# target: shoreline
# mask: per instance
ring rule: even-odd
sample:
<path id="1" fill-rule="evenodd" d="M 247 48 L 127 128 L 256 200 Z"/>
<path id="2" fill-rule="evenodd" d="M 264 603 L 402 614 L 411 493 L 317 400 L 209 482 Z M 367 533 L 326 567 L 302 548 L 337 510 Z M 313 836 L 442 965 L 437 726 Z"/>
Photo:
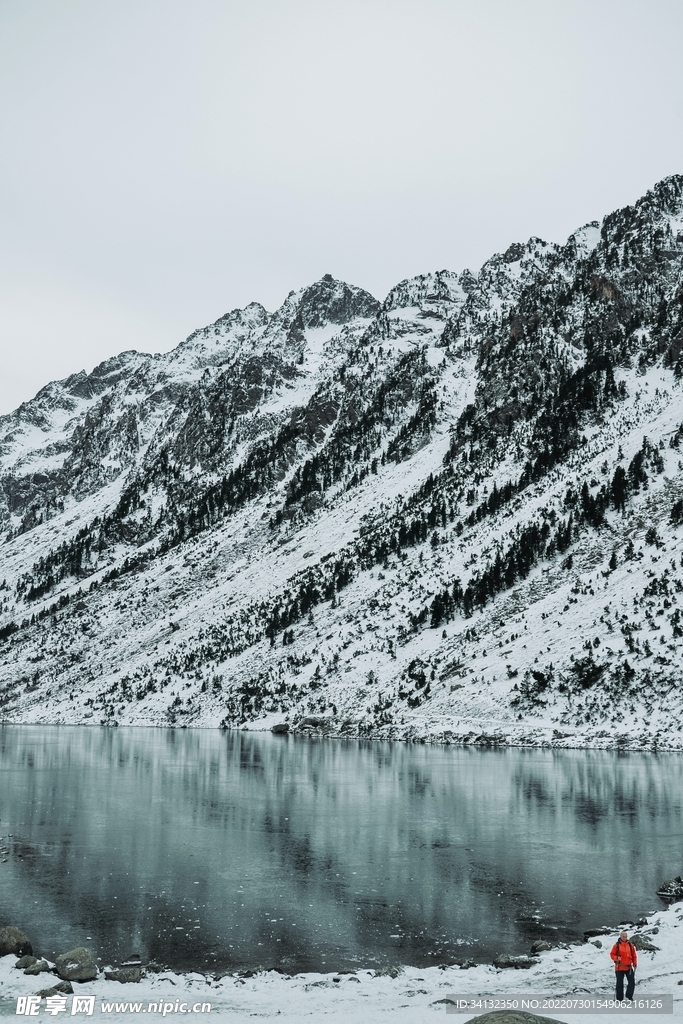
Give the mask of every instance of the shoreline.
<path id="1" fill-rule="evenodd" d="M 95 981 L 73 984 L 76 995 L 95 996 L 95 1017 L 130 1021 L 147 1012 L 148 1004 L 209 1003 L 213 1020 L 240 1021 L 251 1015 L 291 1024 L 304 1019 L 354 1022 L 364 1024 L 385 1017 L 400 1024 L 431 1019 L 446 1011 L 454 995 L 503 997 L 512 994 L 571 996 L 590 994 L 613 997 L 613 971 L 608 952 L 620 926 L 604 933 L 578 944 L 560 944 L 537 954 L 531 966 L 501 968 L 494 965 L 411 967 L 338 973 L 307 972 L 288 976 L 275 971 L 226 973 L 220 976 L 189 971 L 148 973 L 138 982 L 107 981 L 102 974 Z M 671 993 L 674 999 L 674 1017 L 683 1019 L 683 901 L 643 918 L 635 933 L 654 949 L 639 951 L 636 995 Z M 14 1015 L 16 998 L 48 988 L 59 979 L 49 974 L 27 977 L 14 968 L 15 956 L 0 957 L 0 1015 Z M 605 1015 L 583 1014 L 587 1024 L 598 1024 Z M 457 1015 L 463 1023 L 482 1011 Z M 561 1011 L 551 1013 L 558 1020 L 565 1020 Z M 132 1012 L 130 1005 L 138 1003 L 140 1008 Z M 104 1012 L 101 1003 L 112 1005 Z"/>
<path id="2" fill-rule="evenodd" d="M 559 733 L 555 724 L 521 724 L 508 732 L 500 723 L 483 722 L 477 723 L 467 721 L 467 726 L 458 730 L 452 727 L 423 732 L 413 727 L 401 732 L 349 734 L 326 728 L 305 727 L 301 728 L 273 729 L 273 725 L 280 725 L 280 717 L 277 723 L 263 720 L 240 726 L 226 726 L 217 722 L 195 723 L 172 723 L 151 721 L 121 722 L 114 720 L 98 722 L 77 719 L 70 721 L 17 721 L 0 718 L 0 727 L 55 727 L 105 729 L 123 728 L 128 729 L 200 730 L 205 731 L 215 730 L 226 733 L 273 734 L 280 740 L 289 738 L 318 740 L 325 739 L 347 742 L 399 743 L 447 747 L 470 747 L 480 749 L 506 749 L 591 750 L 621 753 L 683 753 L 683 736 L 662 735 L 634 736 L 627 732 L 618 733 L 613 736 L 604 735 L 607 729 L 592 735 L 592 730 Z"/>

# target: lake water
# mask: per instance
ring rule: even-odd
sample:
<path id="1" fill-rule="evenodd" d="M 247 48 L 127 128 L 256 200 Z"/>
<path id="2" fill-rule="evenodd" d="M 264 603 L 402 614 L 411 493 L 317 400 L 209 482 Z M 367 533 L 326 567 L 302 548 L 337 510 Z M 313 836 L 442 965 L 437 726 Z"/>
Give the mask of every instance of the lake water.
<path id="1" fill-rule="evenodd" d="M 83 943 L 108 964 L 136 953 L 177 969 L 269 968 L 338 970 L 402 963 L 420 965 L 527 950 L 535 937 L 574 938 L 590 928 L 631 920 L 658 907 L 657 884 L 683 870 L 683 758 L 677 755 L 508 749 L 494 750 L 333 741 L 202 730 L 5 726 L 0 727 L 0 851 L 0 922 L 23 926 L 39 952 L 50 957 Z"/>

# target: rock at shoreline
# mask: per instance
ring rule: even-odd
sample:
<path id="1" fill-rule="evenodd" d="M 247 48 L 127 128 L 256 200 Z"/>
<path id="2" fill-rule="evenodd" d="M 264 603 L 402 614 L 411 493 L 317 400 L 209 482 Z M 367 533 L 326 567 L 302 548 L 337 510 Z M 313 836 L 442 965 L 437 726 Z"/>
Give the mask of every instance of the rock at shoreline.
<path id="1" fill-rule="evenodd" d="M 121 983 L 139 983 L 144 975 L 144 972 L 141 966 L 128 966 L 109 970 L 105 970 L 104 975 L 106 980 L 117 981 Z"/>
<path id="2" fill-rule="evenodd" d="M 34 976 L 42 973 L 46 973 L 50 971 L 49 964 L 44 960 L 40 960 L 26 967 L 23 974 L 30 976 Z"/>
<path id="3" fill-rule="evenodd" d="M 680 875 L 666 882 L 658 889 L 657 894 L 661 898 L 670 903 L 675 903 L 683 900 L 683 879 Z"/>
<path id="4" fill-rule="evenodd" d="M 18 959 L 14 965 L 14 969 L 24 970 L 37 962 L 37 957 L 30 955 L 24 955 Z"/>
<path id="5" fill-rule="evenodd" d="M 32 955 L 32 946 L 26 934 L 20 929 L 10 926 L 0 929 L 0 956 L 13 955 L 20 957 L 26 954 Z"/>
<path id="6" fill-rule="evenodd" d="M 56 958 L 56 969 L 60 978 L 66 981 L 88 981 L 97 979 L 97 964 L 90 951 L 83 947 L 78 947 Z"/>
<path id="7" fill-rule="evenodd" d="M 403 971 L 403 967 L 387 966 L 376 968 L 375 973 L 375 977 L 389 977 L 395 980 Z"/>
<path id="8" fill-rule="evenodd" d="M 538 953 L 544 951 L 548 951 L 552 949 L 552 944 L 545 940 L 537 940 L 532 944 L 530 952 L 531 956 L 534 956 Z"/>
<path id="9" fill-rule="evenodd" d="M 286 722 L 279 722 L 272 726 L 271 733 L 276 735 L 285 734 L 289 733 L 289 724 Z"/>
<path id="10" fill-rule="evenodd" d="M 506 969 L 510 968 L 521 969 L 528 969 L 538 963 L 538 959 L 528 956 L 515 956 L 508 954 L 500 954 L 493 962 L 494 966 L 499 969 Z"/>
<path id="11" fill-rule="evenodd" d="M 588 930 L 583 933 L 585 939 L 587 940 L 594 937 L 607 935 L 613 933 L 614 929 L 609 927 L 603 927 L 599 928 Z"/>
<path id="12" fill-rule="evenodd" d="M 492 1011 L 473 1018 L 467 1024 L 503 1024 L 562 1024 L 554 1018 L 549 1018 L 522 1011 L 502 1010 L 500 1011 Z"/>
<path id="13" fill-rule="evenodd" d="M 47 989 L 40 990 L 37 994 L 44 998 L 60 994 L 73 994 L 73 988 L 70 982 L 66 981 L 62 981 Z"/>

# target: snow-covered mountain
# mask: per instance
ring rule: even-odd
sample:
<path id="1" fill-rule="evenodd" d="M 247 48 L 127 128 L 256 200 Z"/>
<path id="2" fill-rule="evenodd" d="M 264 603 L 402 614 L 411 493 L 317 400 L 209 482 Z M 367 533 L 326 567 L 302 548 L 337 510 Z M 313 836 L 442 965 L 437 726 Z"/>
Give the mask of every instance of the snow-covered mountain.
<path id="1" fill-rule="evenodd" d="M 290 295 L 274 314 L 255 303 L 225 315 L 163 356 L 126 351 L 94 369 L 50 384 L 0 422 L 0 712 L 6 721 L 190 724 L 477 742 L 683 746 L 683 533 L 683 176 L 672 176 L 633 205 L 577 230 L 562 247 L 533 238 L 491 258 L 479 271 L 430 273 L 395 285 L 383 302 L 330 276 Z"/>

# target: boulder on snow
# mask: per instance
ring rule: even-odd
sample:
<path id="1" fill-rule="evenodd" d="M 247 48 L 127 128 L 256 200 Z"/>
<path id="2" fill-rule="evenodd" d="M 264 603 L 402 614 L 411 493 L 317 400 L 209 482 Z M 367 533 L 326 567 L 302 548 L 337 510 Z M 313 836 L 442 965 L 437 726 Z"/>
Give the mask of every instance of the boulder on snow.
<path id="1" fill-rule="evenodd" d="M 521 969 L 528 969 L 539 962 L 537 958 L 523 955 L 519 956 L 515 956 L 508 954 L 500 954 L 493 962 L 494 966 L 499 969 L 506 969 L 510 968 Z"/>
<path id="2" fill-rule="evenodd" d="M 548 951 L 552 949 L 552 945 L 545 940 L 541 940 L 536 941 L 532 944 L 530 952 L 531 956 L 533 956 L 540 952 L 544 951 Z"/>
<path id="3" fill-rule="evenodd" d="M 672 903 L 683 901 L 683 879 L 680 875 L 662 884 L 656 894 L 666 901 Z"/>
<path id="4" fill-rule="evenodd" d="M 48 997 L 60 994 L 73 994 L 73 988 L 70 982 L 66 981 L 62 981 L 47 989 L 40 990 L 37 994 L 42 997 Z"/>
<path id="5" fill-rule="evenodd" d="M 92 954 L 84 947 L 78 947 L 57 957 L 55 964 L 58 975 L 63 981 L 89 981 L 97 978 L 97 964 Z"/>
<path id="6" fill-rule="evenodd" d="M 19 928 L 8 926 L 0 930 L 0 956 L 13 955 L 20 957 L 25 954 L 32 955 L 32 946 L 26 934 Z"/>
<path id="7" fill-rule="evenodd" d="M 105 970 L 105 979 L 119 982 L 123 984 L 128 983 L 139 983 L 144 975 L 144 972 L 141 966 L 128 966 L 109 970 Z"/>
<path id="8" fill-rule="evenodd" d="M 27 954 L 19 958 L 14 965 L 14 969 L 24 970 L 29 967 L 36 963 L 38 958 L 32 955 Z"/>
<path id="9" fill-rule="evenodd" d="M 648 937 L 640 933 L 633 934 L 630 940 L 634 946 L 638 951 L 658 951 L 659 947 L 655 946 Z"/>
<path id="10" fill-rule="evenodd" d="M 375 969 L 375 977 L 389 977 L 395 980 L 403 971 L 403 967 L 389 966 L 383 966 Z"/>
<path id="11" fill-rule="evenodd" d="M 30 976 L 35 976 L 42 973 L 46 973 L 50 971 L 49 964 L 44 960 L 37 960 L 34 964 L 27 966 L 24 971 L 24 974 Z"/>
<path id="12" fill-rule="evenodd" d="M 561 1024 L 555 1019 L 542 1016 L 522 1011 L 503 1010 L 499 1011 L 492 1011 L 470 1019 L 469 1024 L 503 1024 Z"/>

